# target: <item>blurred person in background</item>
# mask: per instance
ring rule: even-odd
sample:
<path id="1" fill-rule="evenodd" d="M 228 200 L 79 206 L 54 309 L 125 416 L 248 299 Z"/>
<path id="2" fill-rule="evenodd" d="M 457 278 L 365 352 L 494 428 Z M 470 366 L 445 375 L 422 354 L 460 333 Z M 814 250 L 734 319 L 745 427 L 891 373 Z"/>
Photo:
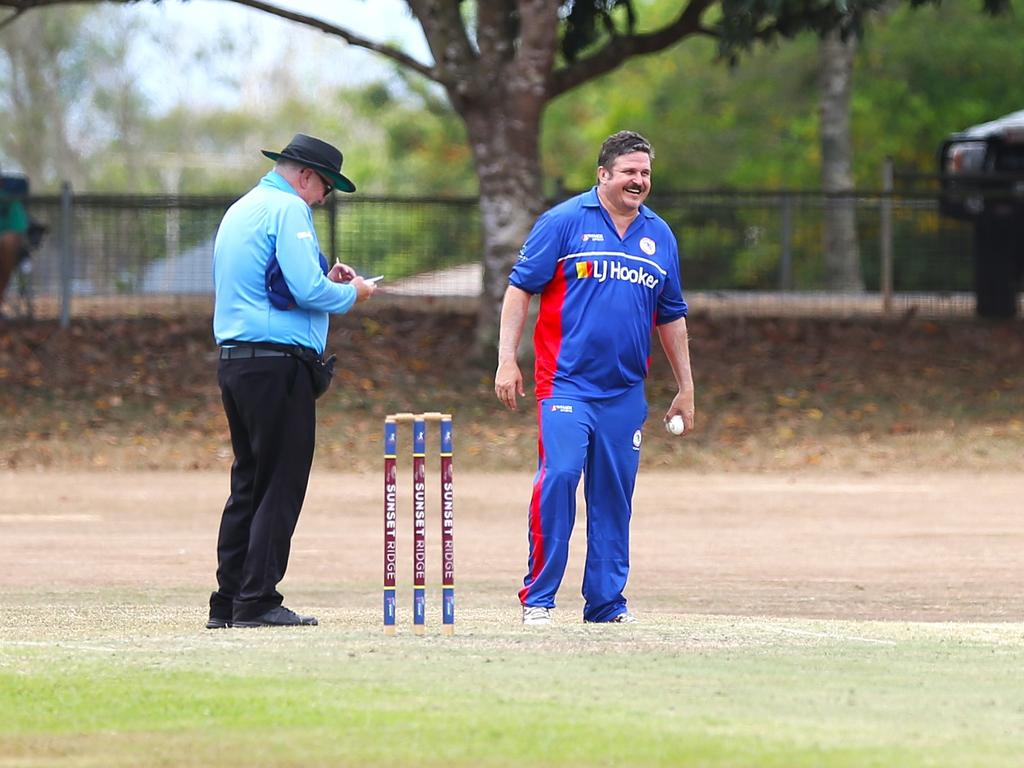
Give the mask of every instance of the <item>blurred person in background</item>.
<path id="1" fill-rule="evenodd" d="M 27 181 L 17 177 L 5 177 L 0 174 L 0 313 L 2 309 L 7 288 L 13 274 L 18 265 L 27 254 L 29 219 L 22 198 L 27 192 Z"/>

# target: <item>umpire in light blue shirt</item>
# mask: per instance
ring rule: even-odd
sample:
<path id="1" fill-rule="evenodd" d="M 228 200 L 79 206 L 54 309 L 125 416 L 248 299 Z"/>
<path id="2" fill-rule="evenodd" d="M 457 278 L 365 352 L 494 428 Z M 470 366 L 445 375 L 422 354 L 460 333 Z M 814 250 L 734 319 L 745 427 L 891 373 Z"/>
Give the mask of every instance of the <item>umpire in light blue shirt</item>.
<path id="1" fill-rule="evenodd" d="M 355 186 L 341 171 L 343 154 L 330 143 L 299 133 L 281 152 L 262 152 L 277 164 L 253 189 L 231 206 L 224 216 L 215 241 L 213 265 L 215 292 L 213 331 L 220 349 L 218 379 L 234 452 L 229 497 L 223 511 L 218 540 L 217 590 L 211 596 L 207 628 L 316 625 L 316 617 L 299 615 L 285 607 L 277 586 L 286 572 L 292 535 L 304 500 L 315 445 L 315 400 L 328 386 L 334 360 L 323 361 L 330 313 L 344 313 L 372 296 L 376 288 L 343 263 L 329 267 L 320 251 L 310 206 L 321 204 L 334 188 L 353 193 Z"/>

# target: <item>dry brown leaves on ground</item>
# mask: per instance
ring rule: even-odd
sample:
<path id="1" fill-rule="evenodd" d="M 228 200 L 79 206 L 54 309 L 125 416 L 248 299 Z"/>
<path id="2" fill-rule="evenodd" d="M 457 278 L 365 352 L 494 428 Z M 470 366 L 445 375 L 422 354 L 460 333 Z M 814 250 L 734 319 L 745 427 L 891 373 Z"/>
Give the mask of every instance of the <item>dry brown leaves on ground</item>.
<path id="1" fill-rule="evenodd" d="M 672 438 L 659 426 L 674 391 L 672 375 L 655 343 L 648 394 L 651 407 L 644 453 L 645 464 L 724 470 L 824 468 L 874 471 L 889 468 L 1019 468 L 1024 429 L 1024 324 L 991 324 L 968 320 L 873 320 L 745 319 L 693 316 L 689 321 L 698 410 L 698 429 L 686 439 Z M 208 317 L 77 320 L 64 332 L 53 322 L 0 325 L 0 468 L 76 467 L 189 469 L 227 466 L 231 455 L 216 383 L 216 352 Z M 493 366 L 469 359 L 474 317 L 465 313 L 360 310 L 334 320 L 328 347 L 340 360 L 333 388 L 319 404 L 318 462 L 337 469 L 362 469 L 378 465 L 382 416 L 395 410 L 452 410 L 457 418 L 457 462 L 476 468 L 522 469 L 535 462 L 535 412 L 528 397 L 518 412 L 506 412 L 495 400 L 492 387 Z"/>

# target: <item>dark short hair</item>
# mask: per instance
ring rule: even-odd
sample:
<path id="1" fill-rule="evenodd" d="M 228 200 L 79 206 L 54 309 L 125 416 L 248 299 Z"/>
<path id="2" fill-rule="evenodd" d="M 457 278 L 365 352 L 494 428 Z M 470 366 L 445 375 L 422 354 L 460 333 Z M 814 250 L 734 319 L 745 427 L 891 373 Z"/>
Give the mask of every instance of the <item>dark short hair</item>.
<path id="1" fill-rule="evenodd" d="M 598 167 L 609 168 L 619 156 L 636 152 L 646 152 L 653 161 L 655 154 L 649 141 L 637 132 L 631 131 L 620 131 L 606 138 L 601 147 L 598 159 Z"/>

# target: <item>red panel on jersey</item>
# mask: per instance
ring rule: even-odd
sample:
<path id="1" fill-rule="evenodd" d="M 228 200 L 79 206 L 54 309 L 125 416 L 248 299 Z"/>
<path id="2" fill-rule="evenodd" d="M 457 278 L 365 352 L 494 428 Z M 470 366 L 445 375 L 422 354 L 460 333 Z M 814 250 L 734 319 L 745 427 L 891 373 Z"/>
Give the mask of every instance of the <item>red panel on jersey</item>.
<path id="1" fill-rule="evenodd" d="M 534 333 L 536 397 L 539 401 L 551 396 L 562 339 L 562 313 L 567 285 L 563 268 L 560 264 L 555 270 L 555 274 L 542 293 L 539 315 Z"/>

